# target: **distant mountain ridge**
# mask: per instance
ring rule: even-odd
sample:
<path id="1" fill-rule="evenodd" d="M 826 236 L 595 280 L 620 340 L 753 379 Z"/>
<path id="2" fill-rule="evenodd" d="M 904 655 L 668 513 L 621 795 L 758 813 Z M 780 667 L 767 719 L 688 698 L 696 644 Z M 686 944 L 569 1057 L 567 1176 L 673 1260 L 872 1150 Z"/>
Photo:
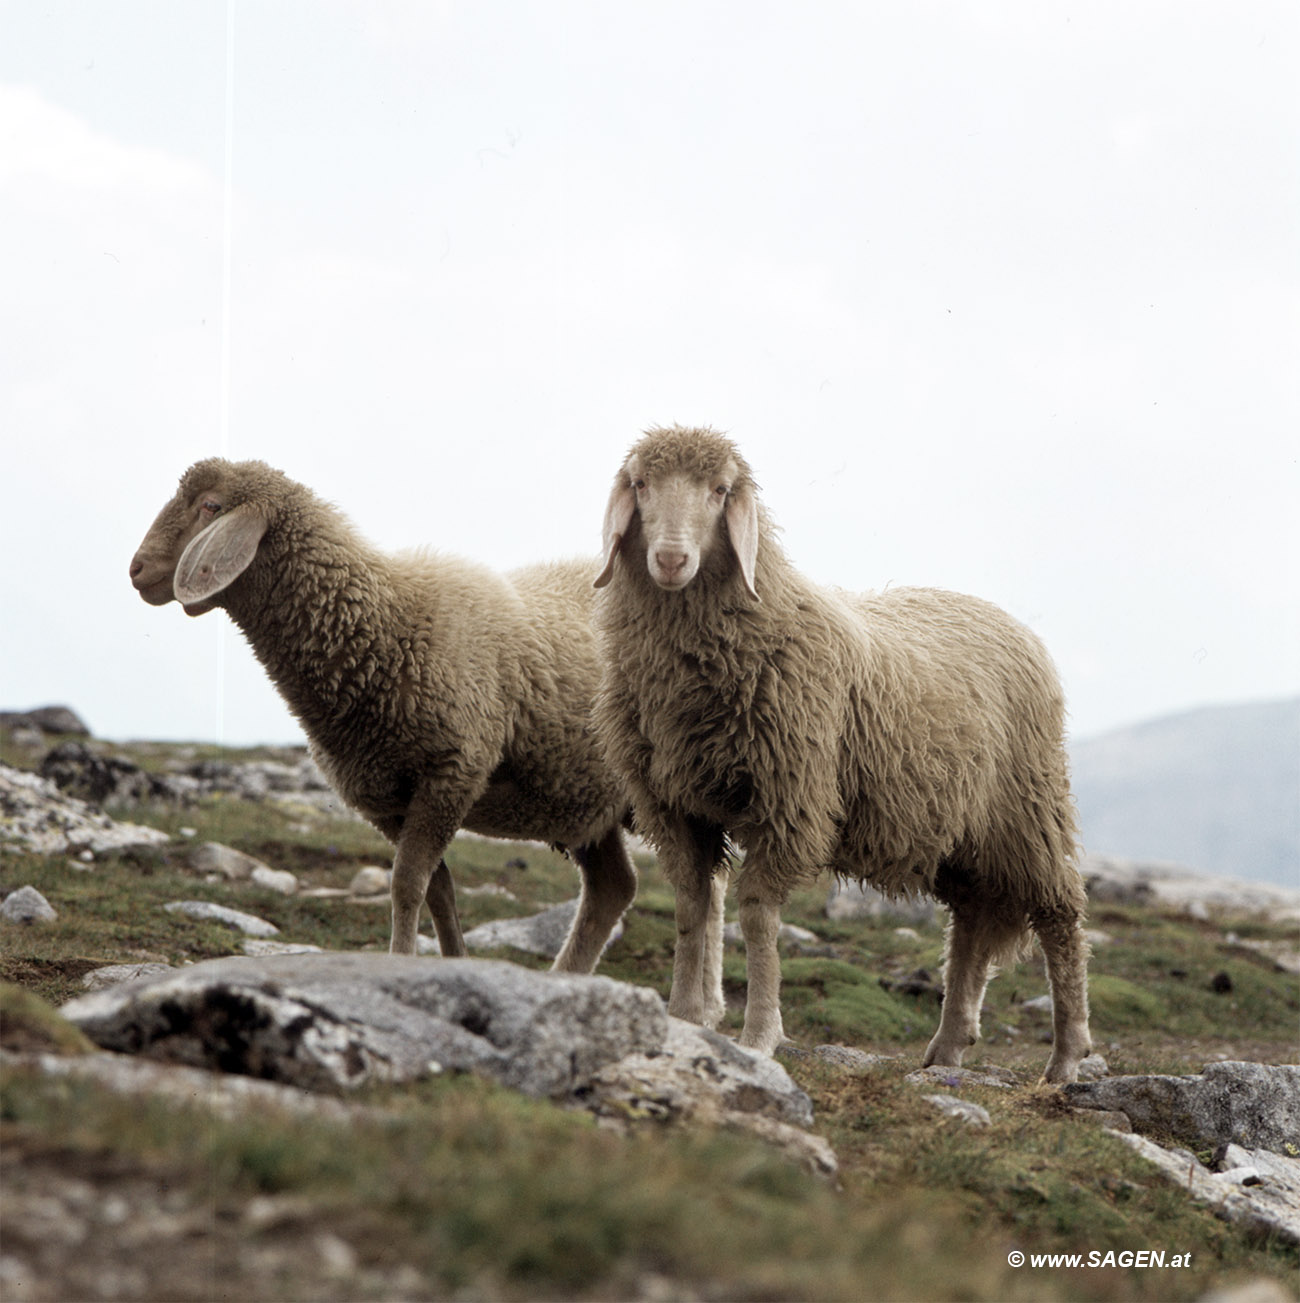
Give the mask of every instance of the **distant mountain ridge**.
<path id="1" fill-rule="evenodd" d="M 1300 698 L 1231 706 L 1207 707 L 1153 720 L 1072 743 L 1073 786 L 1080 810 L 1085 848 L 1089 853 L 1175 862 L 1207 872 L 1284 886 L 1300 886 Z"/>

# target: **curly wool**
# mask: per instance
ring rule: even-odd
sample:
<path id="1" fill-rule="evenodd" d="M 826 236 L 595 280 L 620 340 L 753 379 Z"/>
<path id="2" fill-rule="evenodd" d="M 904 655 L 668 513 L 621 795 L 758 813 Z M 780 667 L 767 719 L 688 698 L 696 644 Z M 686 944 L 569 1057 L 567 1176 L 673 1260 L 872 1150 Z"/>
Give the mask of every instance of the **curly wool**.
<path id="1" fill-rule="evenodd" d="M 256 462 L 232 464 L 214 458 L 194 465 L 182 479 L 178 497 L 189 500 L 218 484 L 231 486 L 225 510 L 246 505 L 269 521 L 255 561 L 219 598 L 307 732 L 317 761 L 347 802 L 372 820 L 404 813 L 418 777 L 450 770 L 491 771 L 492 783 L 470 811 L 464 826 L 487 835 L 529 837 L 572 847 L 618 824 L 627 799 L 607 768 L 590 733 L 588 713 L 599 670 L 594 641 L 573 638 L 571 626 L 591 613 L 590 562 L 541 564 L 503 576 L 459 558 L 428 554 L 386 555 L 365 542 L 341 512 L 277 470 Z"/>
<path id="2" fill-rule="evenodd" d="M 905 588 L 858 596 L 814 585 L 793 569 L 761 507 L 756 579 L 760 602 L 744 598 L 725 548 L 708 554 L 699 580 L 679 592 L 664 591 L 649 578 L 635 521 L 617 559 L 618 573 L 596 610 L 606 668 L 594 715 L 614 766 L 630 782 L 638 827 L 656 846 L 683 817 L 720 824 L 745 851 L 754 852 L 780 895 L 825 871 L 871 883 L 890 893 L 929 892 L 947 898 L 966 874 L 979 878 L 983 891 L 1014 901 L 1018 913 L 1081 906 L 1076 823 L 1063 746 L 1064 704 L 1054 668 L 1038 638 L 998 608 L 984 600 L 937 590 Z M 731 442 L 713 431 L 653 431 L 634 448 L 638 467 L 708 479 L 730 462 L 751 485 L 752 475 Z"/>

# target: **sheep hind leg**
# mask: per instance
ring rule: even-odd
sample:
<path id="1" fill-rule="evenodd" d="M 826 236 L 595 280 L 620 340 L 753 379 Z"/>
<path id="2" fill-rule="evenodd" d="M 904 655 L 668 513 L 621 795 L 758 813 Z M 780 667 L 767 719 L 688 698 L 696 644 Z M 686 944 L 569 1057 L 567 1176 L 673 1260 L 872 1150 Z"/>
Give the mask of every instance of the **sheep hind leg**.
<path id="1" fill-rule="evenodd" d="M 593 971 L 614 928 L 635 896 L 637 881 L 635 869 L 628 855 L 620 830 L 615 827 L 598 841 L 570 850 L 582 876 L 582 890 L 576 917 L 564 944 L 553 965 L 553 971 L 588 973 Z"/>
<path id="2" fill-rule="evenodd" d="M 1052 1052 L 1042 1080 L 1052 1084 L 1063 1084 L 1077 1080 L 1079 1064 L 1091 1051 L 1087 989 L 1088 944 L 1082 932 L 1080 911 L 1068 910 L 1033 919 L 1033 926 L 1045 958 L 1051 991 L 1053 1015 L 1053 1037 Z"/>
<path id="3" fill-rule="evenodd" d="M 440 859 L 425 891 L 425 899 L 430 911 L 441 954 L 445 957 L 460 957 L 467 954 L 456 906 L 454 881 L 444 860 Z"/>
<path id="4" fill-rule="evenodd" d="M 1019 926 L 1010 927 L 966 901 L 964 908 L 955 904 L 947 935 L 944 974 L 944 990 L 940 1024 L 925 1053 L 923 1066 L 959 1067 L 965 1052 L 978 1041 L 980 1034 L 980 1012 L 993 961 L 1015 950 L 1023 934 Z"/>

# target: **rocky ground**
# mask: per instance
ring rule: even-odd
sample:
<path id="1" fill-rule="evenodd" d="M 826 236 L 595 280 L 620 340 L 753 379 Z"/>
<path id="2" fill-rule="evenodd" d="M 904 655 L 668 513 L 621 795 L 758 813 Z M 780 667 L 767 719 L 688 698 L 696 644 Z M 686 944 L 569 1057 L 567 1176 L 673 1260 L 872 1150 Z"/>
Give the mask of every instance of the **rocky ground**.
<path id="1" fill-rule="evenodd" d="M 216 1208 L 186 1177 L 161 1188 L 138 1158 L 94 1145 L 65 1147 L 24 1114 L 52 1108 L 51 1082 L 94 1092 L 93 1099 L 166 1100 L 222 1118 L 246 1118 L 262 1109 L 339 1126 L 405 1116 L 373 1091 L 428 1088 L 465 1071 L 630 1137 L 649 1127 L 706 1128 L 745 1137 L 832 1192 L 839 1216 L 860 1191 L 875 1218 L 870 1170 L 916 1172 L 879 1129 L 888 1116 L 913 1149 L 942 1138 L 958 1168 L 975 1151 L 1005 1159 L 1014 1118 L 1075 1119 L 1054 1143 L 1087 1161 L 1088 1133 L 1107 1131 L 1188 1209 L 1237 1227 L 1243 1258 L 1218 1247 L 1220 1269 L 1163 1278 L 1171 1292 L 1136 1269 L 1093 1275 L 998 1276 L 966 1286 L 965 1297 L 1203 1297 L 1213 1288 L 1271 1290 L 1259 1303 L 1290 1299 L 1287 1276 L 1300 1259 L 1300 1072 L 1295 1035 L 1300 892 L 1203 879 L 1170 866 L 1090 861 L 1084 866 L 1094 901 L 1094 1027 L 1100 1046 L 1078 1086 L 1046 1093 L 1034 1085 L 1047 997 L 994 984 L 1003 1003 L 986 1011 L 987 1052 L 969 1070 L 919 1070 L 918 1030 L 897 1013 L 933 1007 L 938 977 L 913 959 L 935 953 L 942 921 L 928 901 L 900 908 L 869 893 L 836 890 L 784 931 L 791 1043 L 772 1061 L 667 1017 L 662 1000 L 672 930 L 650 931 L 665 909 L 651 870 L 601 969 L 623 977 L 554 978 L 536 971 L 562 942 L 575 902 L 530 909 L 508 882 L 529 848 L 502 848 L 487 879 L 462 883 L 462 911 L 489 915 L 466 932 L 472 952 L 495 958 L 437 963 L 360 952 L 357 918 L 384 919 L 387 865 L 357 855 L 324 876 L 309 831 L 345 814 L 302 752 L 232 758 L 181 748 L 113 748 L 85 737 L 50 738 L 40 722 L 9 720 L 0 769 L 0 936 L 10 988 L 4 1019 L 4 1246 L 0 1251 L 0 1291 L 5 1299 L 273 1297 L 440 1297 L 458 1291 L 414 1255 L 392 1262 L 360 1245 L 351 1220 L 309 1215 L 318 1196 L 277 1190 Z M 1211 937 L 1224 966 L 1197 979 L 1199 1007 L 1216 1008 L 1206 990 L 1239 1003 L 1235 1026 L 1202 1030 L 1179 1005 L 1190 974 L 1168 963 L 1144 985 L 1107 969 L 1117 925 L 1151 936 L 1153 953 L 1203 953 L 1179 937 Z M 64 953 L 57 939 L 85 896 L 58 884 L 104 882 L 119 865 L 185 885 L 143 928 L 129 916 L 77 940 L 93 954 Z M 629 1297 L 774 1297 L 738 1264 L 716 1279 L 641 1266 L 626 1276 L 593 1276 L 587 1286 Z M 486 1274 L 459 1289 L 465 1297 L 565 1296 L 553 1283 L 526 1287 Z M 203 835 L 255 807 L 258 834 L 233 839 L 277 854 L 252 854 Z M 990 1196 L 1000 1235 L 1012 1235 L 1022 1200 L 1020 1175 Z M 828 1266 L 819 1285 L 782 1277 L 790 1297 L 854 1297 Z M 34 991 L 63 1003 L 62 1018 L 23 1001 Z M 728 959 L 728 995 L 739 996 L 738 952 Z M 1105 1199 L 1123 1205 L 1125 1177 Z M 1178 1070 L 1131 1070 L 1161 1060 Z"/>

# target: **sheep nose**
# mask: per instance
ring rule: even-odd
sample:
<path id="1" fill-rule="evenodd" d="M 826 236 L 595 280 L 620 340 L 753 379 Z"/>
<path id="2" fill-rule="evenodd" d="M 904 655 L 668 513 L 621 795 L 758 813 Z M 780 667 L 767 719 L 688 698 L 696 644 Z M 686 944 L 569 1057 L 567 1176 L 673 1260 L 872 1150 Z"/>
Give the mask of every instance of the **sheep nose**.
<path id="1" fill-rule="evenodd" d="M 656 551 L 655 556 L 656 565 L 667 578 L 673 578 L 685 568 L 688 558 L 686 554 L 682 552 Z"/>
<path id="2" fill-rule="evenodd" d="M 132 559 L 129 572 L 130 578 L 134 580 L 144 569 L 144 562 L 138 556 Z"/>

